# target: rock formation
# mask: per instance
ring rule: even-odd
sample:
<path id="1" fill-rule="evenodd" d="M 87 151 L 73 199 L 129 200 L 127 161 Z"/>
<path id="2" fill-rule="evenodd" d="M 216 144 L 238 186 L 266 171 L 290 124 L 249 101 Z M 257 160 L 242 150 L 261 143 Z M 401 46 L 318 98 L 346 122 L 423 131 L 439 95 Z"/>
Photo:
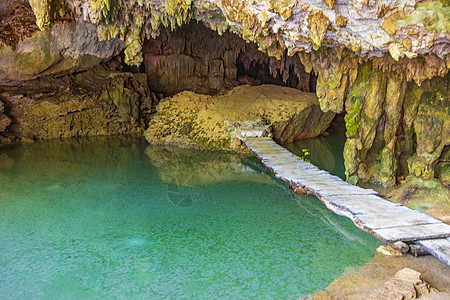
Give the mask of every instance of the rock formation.
<path id="1" fill-rule="evenodd" d="M 390 299 L 416 299 L 423 295 L 434 294 L 438 293 L 438 290 L 430 286 L 427 282 L 422 279 L 421 273 L 414 270 L 408 268 L 404 268 L 396 273 L 395 275 L 382 286 L 377 289 L 369 295 L 368 295 L 367 299 L 373 300 Z"/>
<path id="2" fill-rule="evenodd" d="M 390 187 L 409 177 L 431 178 L 439 177 L 443 183 L 448 183 L 449 113 L 448 99 L 450 56 L 449 26 L 450 8 L 448 0 L 353 0 L 349 1 L 309 0 L 290 0 L 284 1 L 260 0 L 29 0 L 35 19 L 34 23 L 27 1 L 7 1 L 0 4 L 1 26 L 0 43 L 0 86 L 17 86 L 28 80 L 51 76 L 68 76 L 91 69 L 122 53 L 124 61 L 132 71 L 147 69 L 150 86 L 160 98 L 187 89 L 200 93 L 215 94 L 242 83 L 239 75 L 257 83 L 274 83 L 316 92 L 321 109 L 325 112 L 346 113 L 347 139 L 344 153 L 347 177 L 350 182 L 371 181 Z M 15 121 L 11 114 L 10 100 L 1 99 L 5 106 L 0 128 L 13 126 Z M 218 33 L 222 37 L 212 37 L 207 28 Z M 192 25 L 196 21 L 203 25 Z"/>
<path id="3" fill-rule="evenodd" d="M 335 114 L 331 112 L 324 113 L 320 110 L 317 98 L 313 93 L 307 93 L 295 89 L 270 85 L 262 85 L 260 86 L 239 86 L 222 96 L 213 96 L 201 95 L 190 92 L 183 92 L 173 97 L 162 100 L 158 106 L 158 112 L 151 120 L 145 134 L 146 139 L 151 143 L 158 144 L 177 144 L 220 148 L 228 150 L 239 150 L 240 144 L 234 133 L 239 125 L 234 125 L 244 121 L 253 121 L 256 126 L 262 123 L 271 125 L 274 139 L 281 143 L 291 142 L 298 139 L 314 137 L 318 136 L 328 128 Z"/>
<path id="4" fill-rule="evenodd" d="M 242 83 L 265 84 L 275 84 L 297 88 L 303 91 L 312 91 L 310 87 L 311 75 L 307 73 L 298 56 L 292 57 L 283 54 L 281 61 L 258 50 L 257 44 L 245 41 L 234 33 L 226 32 L 220 35 L 200 24 L 192 22 L 172 31 L 168 29 L 161 30 L 161 34 L 157 38 L 148 40 L 144 43 L 143 50 L 145 70 L 148 76 L 150 88 L 154 91 L 169 96 L 187 90 L 203 94 L 214 94 L 225 91 Z"/>
<path id="5" fill-rule="evenodd" d="M 143 125 L 147 123 L 155 97 L 148 88 L 146 74 L 135 74 L 120 72 L 114 72 L 99 66 L 88 71 L 78 73 L 69 77 L 65 76 L 60 78 L 44 77 L 39 80 L 30 81 L 17 88 L 11 88 L 0 94 L 0 100 L 8 104 L 8 111 L 3 111 L 3 105 L 0 106 L 0 129 L 3 133 L 3 141 L 17 139 L 29 141 L 43 139 L 82 136 L 101 135 L 136 132 L 142 132 Z"/>
<path id="6" fill-rule="evenodd" d="M 257 182 L 267 184 L 273 184 L 271 178 L 262 173 L 257 169 L 252 169 L 251 159 L 232 152 L 202 150 L 192 151 L 192 149 L 186 149 L 179 147 L 168 147 L 149 145 L 145 152 L 152 164 L 158 168 L 160 177 L 163 182 L 172 185 L 175 189 L 179 186 L 194 187 L 207 185 L 227 181 L 242 181 Z M 244 180 L 242 174 L 245 174 Z"/>

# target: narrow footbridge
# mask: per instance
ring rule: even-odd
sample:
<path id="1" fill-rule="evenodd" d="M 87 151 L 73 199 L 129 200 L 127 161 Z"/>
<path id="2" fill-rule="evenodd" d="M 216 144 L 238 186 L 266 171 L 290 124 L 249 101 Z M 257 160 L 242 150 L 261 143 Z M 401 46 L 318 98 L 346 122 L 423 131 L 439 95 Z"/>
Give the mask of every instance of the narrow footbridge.
<path id="1" fill-rule="evenodd" d="M 309 162 L 304 161 L 276 143 L 270 137 L 247 137 L 242 140 L 261 160 L 265 166 L 271 170 L 276 176 L 291 185 L 297 192 L 316 196 L 331 210 L 338 214 L 350 218 L 356 226 L 373 235 L 385 243 L 393 243 L 399 241 L 412 241 L 421 246 L 427 251 L 450 266 L 450 226 L 422 212 L 410 209 L 400 204 L 390 202 L 378 196 L 376 191 L 355 186 L 346 182 L 340 178 L 320 169 Z"/>

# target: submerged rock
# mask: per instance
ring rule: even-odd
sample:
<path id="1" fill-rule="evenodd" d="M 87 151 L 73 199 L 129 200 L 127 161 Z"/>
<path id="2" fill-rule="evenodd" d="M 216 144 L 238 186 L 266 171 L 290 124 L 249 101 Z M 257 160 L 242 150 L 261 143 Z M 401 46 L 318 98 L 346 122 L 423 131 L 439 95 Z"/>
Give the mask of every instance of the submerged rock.
<path id="1" fill-rule="evenodd" d="M 382 255 L 393 256 L 402 256 L 405 254 L 400 251 L 389 245 L 381 245 L 375 250 L 379 253 L 384 254 Z"/>
<path id="2" fill-rule="evenodd" d="M 232 138 L 235 127 L 228 125 L 237 122 L 246 121 L 263 122 L 271 125 L 274 139 L 282 143 L 291 142 L 298 139 L 314 137 L 319 135 L 327 129 L 335 114 L 331 112 L 323 113 L 320 109 L 316 96 L 312 93 L 301 92 L 295 89 L 269 85 L 260 86 L 240 86 L 221 96 L 209 96 L 196 94 L 192 92 L 183 92 L 173 97 L 162 100 L 157 107 L 157 113 L 151 120 L 145 134 L 146 139 L 151 143 L 158 144 L 180 144 L 227 149 L 238 149 L 240 144 L 236 138 Z"/>

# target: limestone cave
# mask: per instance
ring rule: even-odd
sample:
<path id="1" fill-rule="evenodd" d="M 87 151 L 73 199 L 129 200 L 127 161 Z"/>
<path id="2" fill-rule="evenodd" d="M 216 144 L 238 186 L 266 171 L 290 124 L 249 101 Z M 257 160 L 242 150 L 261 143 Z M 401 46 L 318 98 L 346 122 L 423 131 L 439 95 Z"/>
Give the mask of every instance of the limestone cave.
<path id="1" fill-rule="evenodd" d="M 142 165 L 151 164 L 157 170 L 170 202 L 179 208 L 190 209 L 198 203 L 204 187 L 229 182 L 281 186 L 280 179 L 290 187 L 283 191 L 292 198 L 292 189 L 304 195 L 305 211 L 351 240 L 357 240 L 373 256 L 344 266 L 355 269 L 342 276 L 344 265 L 322 270 L 318 260 L 327 256 L 319 240 L 314 246 L 319 256 L 306 259 L 319 274 L 333 274 L 319 286 L 299 291 L 299 278 L 291 291 L 288 278 L 271 291 L 243 280 L 231 288 L 216 287 L 221 277 L 248 278 L 230 269 L 212 282 L 185 288 L 175 284 L 175 293 L 163 293 L 155 282 L 171 272 L 180 273 L 187 282 L 197 266 L 174 266 L 163 263 L 167 258 L 144 258 L 134 253 L 135 293 L 117 288 L 117 295 L 103 290 L 113 288 L 105 281 L 100 289 L 92 283 L 59 294 L 56 282 L 53 290 L 32 285 L 24 295 L 32 295 L 34 289 L 43 297 L 117 297 L 134 298 L 211 297 L 210 291 L 218 298 L 303 297 L 307 299 L 356 299 L 359 294 L 368 299 L 393 299 L 397 296 L 419 298 L 426 294 L 439 292 L 444 298 L 450 294 L 450 259 L 450 100 L 450 2 L 446 0 L 257 0 L 3 0 L 0 4 L 0 178 L 6 191 L 0 194 L 0 216 L 14 209 L 8 205 L 26 194 L 44 193 L 42 178 L 54 178 L 39 201 L 58 194 L 62 202 L 71 197 L 61 194 L 73 184 L 61 181 L 65 170 L 82 182 L 84 176 L 94 182 L 100 178 L 138 170 Z M 387 213 L 381 226 L 370 227 L 358 213 L 325 199 L 328 194 L 284 176 L 291 166 L 299 175 L 300 170 L 316 170 L 317 178 L 328 172 L 349 189 L 333 196 L 357 198 L 351 191 L 374 191 L 365 195 L 381 198 L 400 211 L 405 207 L 436 219 L 417 224 L 440 226 L 439 236 L 423 234 L 429 238 L 385 239 L 378 230 L 405 227 L 403 223 L 388 225 Z M 9 261 L 13 258 L 0 244 L 0 278 L 20 278 L 0 284 L 0 293 L 12 298 L 16 296 L 9 287 L 23 279 Z M 373 235 L 401 257 L 396 260 L 375 252 L 375 240 L 360 238 L 334 218 L 349 217 L 356 226 Z M 119 194 L 121 190 L 139 195 L 130 175 L 118 183 L 96 183 Z M 137 234 L 123 242 L 128 250 L 138 251 L 156 242 Z M 388 282 L 396 276 L 418 276 L 407 292 Z M 431 251 L 421 240 L 443 241 L 437 254 Z M 251 147 L 258 136 L 277 143 L 260 145 L 262 153 Z M 180 240 L 200 231 L 187 226 L 184 232 L 177 235 Z M 427 256 L 412 258 L 421 247 L 441 260 Z M 276 154 L 291 159 L 280 163 L 281 169 L 271 160 Z M 165 274 L 153 278 L 149 271 L 165 267 Z M 307 199 L 316 196 L 325 204 L 312 204 Z M 14 196 L 9 190 L 21 188 L 26 192 Z M 348 258 L 354 249 L 349 246 L 342 251 Z M 297 161 L 311 163 L 305 167 L 293 167 Z M 42 189 L 37 192 L 30 187 L 35 180 Z M 29 202 L 30 209 L 41 210 L 40 205 Z M 405 274 L 404 266 L 420 272 Z M 151 291 L 140 287 L 141 282 L 153 287 Z M 35 170 L 35 175 L 21 174 L 25 170 Z M 213 222 L 222 222 L 222 216 L 216 214 Z M 271 235 L 266 243 L 278 244 Z M 326 207 L 340 215 L 331 217 Z M 78 295 L 77 289 L 93 292 Z M 255 256 L 262 265 L 265 256 Z M 147 178 L 143 170 L 136 178 Z M 110 175 L 107 170 L 119 167 Z M 258 289 L 261 293 L 246 293 Z"/>

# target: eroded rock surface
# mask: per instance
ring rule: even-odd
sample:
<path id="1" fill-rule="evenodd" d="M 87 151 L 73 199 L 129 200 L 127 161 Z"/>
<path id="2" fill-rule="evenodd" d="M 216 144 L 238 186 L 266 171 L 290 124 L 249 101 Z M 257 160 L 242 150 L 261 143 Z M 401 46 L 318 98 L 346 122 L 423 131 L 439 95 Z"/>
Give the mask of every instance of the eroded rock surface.
<path id="1" fill-rule="evenodd" d="M 421 292 L 419 299 L 447 299 L 450 295 L 450 270 L 446 264 L 429 255 L 430 256 L 415 257 L 408 255 L 401 257 L 385 256 L 377 253 L 373 259 L 365 265 L 357 267 L 350 267 L 345 270 L 343 276 L 337 278 L 324 290 L 310 296 L 304 299 L 341 299 L 366 300 L 370 294 L 381 288 L 394 277 L 396 273 L 406 268 L 419 272 L 421 276 L 421 281 L 430 285 L 416 285 Z M 424 287 L 428 289 L 429 292 L 434 291 L 432 288 L 438 289 L 439 293 L 426 294 Z"/>
<path id="2" fill-rule="evenodd" d="M 450 190 L 437 179 L 436 178 L 424 180 L 423 178 L 415 178 L 400 185 L 395 189 L 386 195 L 386 199 L 395 202 L 400 203 L 413 209 L 420 210 L 434 217 L 443 221 L 448 224 L 450 224 Z"/>
<path id="3" fill-rule="evenodd" d="M 9 112 L 0 114 L 0 134 L 12 140 L 32 140 L 67 137 L 97 135 L 104 135 L 134 132 L 141 132 L 145 126 L 155 98 L 148 88 L 146 75 L 111 71 L 102 67 L 98 67 L 79 74 L 58 78 L 48 77 L 35 81 L 31 81 L 17 88 L 6 90 L 0 94 L 1 103 L 6 103 Z"/>
<path id="4" fill-rule="evenodd" d="M 240 142 L 232 138 L 233 127 L 229 125 L 239 121 L 260 121 L 272 125 L 274 139 L 282 143 L 291 142 L 297 139 L 313 137 L 317 136 L 327 129 L 334 116 L 333 112 L 323 113 L 320 109 L 316 96 L 312 93 L 306 93 L 295 89 L 269 85 L 260 86 L 239 86 L 223 96 L 209 96 L 196 94 L 192 92 L 183 92 L 173 97 L 162 100 L 157 107 L 158 112 L 151 120 L 145 136 L 150 143 L 165 144 L 182 144 L 199 145 L 227 149 L 239 149 Z"/>
<path id="5" fill-rule="evenodd" d="M 367 299 L 374 300 L 380 300 L 384 299 L 388 300 L 399 299 L 399 300 L 406 299 L 416 299 L 423 295 L 434 293 L 438 293 L 437 289 L 431 287 L 428 283 L 423 281 L 420 273 L 412 269 L 408 268 L 404 268 L 396 273 L 391 279 L 386 282 L 380 287 L 370 294 Z"/>
<path id="6" fill-rule="evenodd" d="M 53 13 L 63 3 L 73 11 L 75 15 L 99 25 L 99 34 L 102 39 L 118 37 L 126 42 L 126 60 L 132 64 L 139 64 L 142 60 L 142 44 L 144 39 L 158 35 L 160 26 L 175 28 L 194 19 L 202 22 L 210 28 L 222 32 L 229 30 L 238 33 L 247 40 L 256 42 L 262 49 L 280 57 L 286 48 L 291 53 L 302 51 L 309 52 L 322 46 L 345 47 L 362 55 L 378 56 L 388 52 L 396 60 L 404 56 L 411 58 L 421 54 L 432 52 L 441 57 L 448 54 L 448 1 L 420 1 L 416 0 L 384 1 L 343 1 L 301 0 L 297 1 L 205 0 L 173 0 L 111 1 L 77 0 L 31 0 L 39 28 L 48 28 L 54 20 Z"/>
<path id="7" fill-rule="evenodd" d="M 166 96 L 171 96 L 179 92 L 188 90 L 203 94 L 218 94 L 243 83 L 262 84 L 274 84 L 297 88 L 303 91 L 312 92 L 311 76 L 305 69 L 298 56 L 290 57 L 284 54 L 280 61 L 258 50 L 258 45 L 252 42 L 247 42 L 234 33 L 226 32 L 219 36 L 216 32 L 209 29 L 200 23 L 192 22 L 172 31 L 168 29 L 162 30 L 159 37 L 145 41 L 143 50 L 145 70 L 148 76 L 150 89 L 158 93 L 162 93 Z"/>
<path id="8" fill-rule="evenodd" d="M 103 41 L 98 40 L 96 26 L 81 19 L 77 22 L 70 21 L 54 24 L 49 30 L 39 31 L 34 22 L 36 21 L 29 6 L 20 3 L 9 7 L 0 21 L 1 32 L 0 37 L 0 81 L 0 85 L 16 85 L 28 80 L 51 74 L 57 74 L 63 72 L 78 72 L 92 68 L 120 53 L 125 44 L 119 39 L 114 39 Z"/>

